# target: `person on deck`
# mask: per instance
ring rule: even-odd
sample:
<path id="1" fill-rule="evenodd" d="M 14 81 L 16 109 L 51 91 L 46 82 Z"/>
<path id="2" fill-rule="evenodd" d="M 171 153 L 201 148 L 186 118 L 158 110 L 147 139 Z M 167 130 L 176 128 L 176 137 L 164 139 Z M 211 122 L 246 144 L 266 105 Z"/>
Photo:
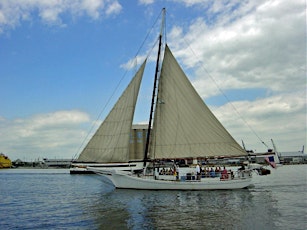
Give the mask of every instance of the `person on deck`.
<path id="1" fill-rule="evenodd" d="M 221 179 L 228 179 L 228 173 L 224 165 L 224 168 L 222 172 Z"/>
<path id="2" fill-rule="evenodd" d="M 245 170 L 245 165 L 243 164 L 241 164 L 241 166 L 238 170 L 242 171 Z"/>
<path id="3" fill-rule="evenodd" d="M 213 168 L 211 168 L 210 173 L 210 177 L 215 177 L 215 172 Z"/>
<path id="4" fill-rule="evenodd" d="M 220 177 L 220 173 L 221 171 L 220 167 L 216 167 L 215 170 L 215 175 L 216 177 Z"/>
<path id="5" fill-rule="evenodd" d="M 197 164 L 196 167 L 197 180 L 201 180 L 200 179 L 201 172 L 199 164 Z"/>

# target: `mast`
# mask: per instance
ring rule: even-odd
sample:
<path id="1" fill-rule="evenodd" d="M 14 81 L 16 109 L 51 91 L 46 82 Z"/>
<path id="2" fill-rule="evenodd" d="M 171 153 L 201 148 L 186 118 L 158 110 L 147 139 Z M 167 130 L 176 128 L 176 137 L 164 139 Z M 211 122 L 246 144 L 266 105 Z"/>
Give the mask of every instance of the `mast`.
<path id="1" fill-rule="evenodd" d="M 273 147 L 274 151 L 278 156 L 279 154 L 277 150 L 276 146 L 272 138 L 271 140 Z"/>
<path id="2" fill-rule="evenodd" d="M 243 139 L 242 141 L 242 145 L 245 151 L 246 151 L 246 149 Z"/>
<path id="3" fill-rule="evenodd" d="M 144 166 L 145 166 L 148 159 L 148 154 L 150 139 L 151 133 L 151 129 L 154 112 L 155 103 L 156 93 L 158 85 L 158 77 L 159 69 L 160 57 L 162 42 L 162 37 L 164 25 L 165 15 L 165 8 L 163 8 L 162 11 L 162 19 L 160 32 L 159 37 L 158 53 L 157 58 L 156 64 L 154 81 L 153 88 L 152 98 L 151 105 L 150 116 L 149 120 L 147 136 L 146 141 L 144 157 Z"/>

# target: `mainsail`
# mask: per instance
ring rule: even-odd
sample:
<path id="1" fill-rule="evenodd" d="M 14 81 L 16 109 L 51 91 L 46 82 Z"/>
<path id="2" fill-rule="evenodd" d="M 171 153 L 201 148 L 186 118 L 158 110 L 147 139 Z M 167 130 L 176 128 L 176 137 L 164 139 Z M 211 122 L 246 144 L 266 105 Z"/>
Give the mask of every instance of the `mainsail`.
<path id="1" fill-rule="evenodd" d="M 141 81 L 146 63 L 146 59 L 128 86 L 116 103 L 111 111 L 81 153 L 77 161 L 82 162 L 113 163 L 112 162 L 129 162 L 129 141 L 135 108 Z"/>
<path id="2" fill-rule="evenodd" d="M 231 156 L 246 155 L 246 153 L 227 131 L 205 104 L 194 88 L 177 62 L 166 44 L 159 82 L 157 101 L 154 120 L 153 131 L 150 149 L 150 158 L 176 158 L 222 156 Z"/>

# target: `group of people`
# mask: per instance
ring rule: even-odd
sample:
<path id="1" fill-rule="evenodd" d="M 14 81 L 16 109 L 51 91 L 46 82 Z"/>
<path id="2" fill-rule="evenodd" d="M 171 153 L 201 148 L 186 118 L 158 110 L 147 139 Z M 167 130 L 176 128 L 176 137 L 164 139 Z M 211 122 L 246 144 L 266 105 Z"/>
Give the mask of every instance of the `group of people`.
<path id="1" fill-rule="evenodd" d="M 222 179 L 229 179 L 228 172 L 225 166 L 224 166 L 222 170 L 221 167 L 215 167 L 215 170 L 212 166 L 211 168 L 209 167 L 201 168 L 198 163 L 196 166 L 196 169 L 197 179 L 199 179 L 203 176 L 204 177 L 220 177 Z"/>
<path id="2" fill-rule="evenodd" d="M 159 171 L 159 175 L 176 175 L 177 174 L 176 169 L 177 168 L 172 168 L 166 169 L 164 168 Z"/>
<path id="3" fill-rule="evenodd" d="M 199 180 L 202 178 L 213 178 L 218 177 L 222 179 L 229 179 L 229 173 L 233 178 L 233 172 L 230 170 L 228 171 L 225 166 L 222 168 L 217 166 L 215 169 L 212 167 L 204 167 L 202 168 L 198 163 L 196 166 L 196 179 Z M 173 175 L 178 177 L 178 169 L 175 168 L 177 167 L 171 167 L 166 169 L 164 168 L 160 168 L 159 173 L 159 175 Z"/>

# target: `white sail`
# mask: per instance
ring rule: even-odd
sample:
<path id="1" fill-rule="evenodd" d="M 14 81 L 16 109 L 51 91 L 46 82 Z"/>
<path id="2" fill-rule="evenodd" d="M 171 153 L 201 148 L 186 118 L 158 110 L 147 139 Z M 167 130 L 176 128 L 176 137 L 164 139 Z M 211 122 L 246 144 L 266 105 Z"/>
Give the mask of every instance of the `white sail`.
<path id="1" fill-rule="evenodd" d="M 177 158 L 219 156 L 231 156 L 246 155 L 244 149 L 236 142 L 205 104 L 192 85 L 180 67 L 166 44 L 159 82 L 159 86 L 153 129 L 153 134 L 150 151 L 150 158 Z"/>
<path id="2" fill-rule="evenodd" d="M 101 163 L 124 162 L 129 162 L 129 142 L 133 118 L 138 94 L 146 62 L 146 59 L 126 89 L 116 103 L 111 111 L 100 126 L 85 148 L 82 151 L 77 161 L 84 162 L 97 162 Z"/>

